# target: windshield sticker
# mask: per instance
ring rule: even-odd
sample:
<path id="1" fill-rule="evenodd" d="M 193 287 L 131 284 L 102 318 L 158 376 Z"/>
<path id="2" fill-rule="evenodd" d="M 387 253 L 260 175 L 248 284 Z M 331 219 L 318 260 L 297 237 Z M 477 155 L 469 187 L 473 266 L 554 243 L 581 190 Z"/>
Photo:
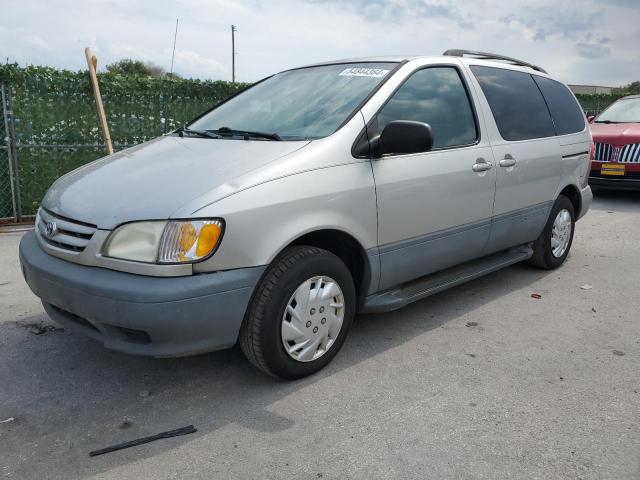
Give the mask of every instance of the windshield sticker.
<path id="1" fill-rule="evenodd" d="M 347 68 L 340 73 L 339 76 L 349 76 L 368 77 L 381 78 L 385 76 L 390 70 L 371 68 Z"/>

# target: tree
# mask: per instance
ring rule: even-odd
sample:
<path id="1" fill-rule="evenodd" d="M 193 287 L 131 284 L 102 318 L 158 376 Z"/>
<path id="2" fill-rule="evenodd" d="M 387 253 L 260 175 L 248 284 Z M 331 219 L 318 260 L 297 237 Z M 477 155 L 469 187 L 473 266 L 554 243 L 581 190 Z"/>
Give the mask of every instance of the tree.
<path id="1" fill-rule="evenodd" d="M 143 62 L 139 60 L 129 59 L 122 59 L 122 60 L 112 63 L 106 66 L 107 71 L 111 73 L 116 73 L 127 76 L 146 76 L 161 77 L 165 75 L 166 73 L 163 67 L 156 65 L 151 62 Z"/>
<path id="2" fill-rule="evenodd" d="M 624 90 L 629 94 L 640 94 L 640 81 L 635 81 L 624 87 Z"/>

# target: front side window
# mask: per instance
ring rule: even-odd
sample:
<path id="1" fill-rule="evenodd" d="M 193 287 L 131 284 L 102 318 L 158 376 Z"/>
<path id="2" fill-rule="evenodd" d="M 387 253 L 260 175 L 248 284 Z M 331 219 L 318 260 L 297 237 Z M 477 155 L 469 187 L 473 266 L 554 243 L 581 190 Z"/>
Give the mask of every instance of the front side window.
<path id="1" fill-rule="evenodd" d="M 474 116 L 466 89 L 456 68 L 452 67 L 430 67 L 419 70 L 406 80 L 381 110 L 378 115 L 378 127 L 381 132 L 389 122 L 397 120 L 408 120 L 428 123 L 433 130 L 434 149 L 468 145 L 473 144 L 477 138 L 477 130 Z"/>
<path id="2" fill-rule="evenodd" d="M 223 127 L 240 131 L 264 132 L 277 135 L 286 140 L 322 138 L 335 132 L 360 104 L 390 73 L 395 67 L 396 63 L 363 63 L 328 65 L 291 70 L 277 74 L 243 92 L 219 106 L 191 124 L 189 128 L 196 130 L 216 131 Z"/>
<path id="3" fill-rule="evenodd" d="M 550 137 L 555 136 L 555 129 L 548 109 L 544 99 L 531 74 L 499 68 L 474 65 L 470 67 L 477 79 L 488 102 L 502 138 L 508 141 L 514 141 Z"/>
<path id="4" fill-rule="evenodd" d="M 595 122 L 598 123 L 640 123 L 640 97 L 636 97 L 634 98 L 628 98 L 619 100 L 602 112 L 597 118 Z"/>

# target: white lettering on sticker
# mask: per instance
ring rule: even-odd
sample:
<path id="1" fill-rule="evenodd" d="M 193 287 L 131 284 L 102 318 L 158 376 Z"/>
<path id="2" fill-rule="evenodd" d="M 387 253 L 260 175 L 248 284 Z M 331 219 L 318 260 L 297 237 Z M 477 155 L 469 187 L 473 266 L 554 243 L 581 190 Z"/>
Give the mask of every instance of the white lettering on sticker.
<path id="1" fill-rule="evenodd" d="M 385 76 L 389 71 L 384 69 L 366 68 L 347 68 L 340 73 L 339 76 L 351 76 L 368 77 L 381 78 Z"/>

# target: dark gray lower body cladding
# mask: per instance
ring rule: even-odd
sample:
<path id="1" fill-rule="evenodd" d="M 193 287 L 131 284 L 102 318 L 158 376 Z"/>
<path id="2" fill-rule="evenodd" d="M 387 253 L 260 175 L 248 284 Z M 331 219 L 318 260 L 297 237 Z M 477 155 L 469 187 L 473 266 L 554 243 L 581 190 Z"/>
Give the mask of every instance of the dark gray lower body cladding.
<path id="1" fill-rule="evenodd" d="M 42 250 L 32 232 L 24 236 L 20 245 L 20 258 L 25 278 L 32 291 L 40 297 L 47 312 L 52 319 L 71 330 L 84 334 L 101 342 L 108 348 L 128 353 L 161 357 L 180 356 L 227 348 L 235 344 L 245 312 L 255 286 L 265 267 L 258 267 L 181 277 L 150 277 L 79 265 L 50 256 Z"/>
<path id="2" fill-rule="evenodd" d="M 401 308 L 408 304 L 439 292 L 482 276 L 505 267 L 530 258 L 534 252 L 528 245 L 497 253 L 486 257 L 468 262 L 412 281 L 395 288 L 366 297 L 359 313 L 383 313 Z"/>

